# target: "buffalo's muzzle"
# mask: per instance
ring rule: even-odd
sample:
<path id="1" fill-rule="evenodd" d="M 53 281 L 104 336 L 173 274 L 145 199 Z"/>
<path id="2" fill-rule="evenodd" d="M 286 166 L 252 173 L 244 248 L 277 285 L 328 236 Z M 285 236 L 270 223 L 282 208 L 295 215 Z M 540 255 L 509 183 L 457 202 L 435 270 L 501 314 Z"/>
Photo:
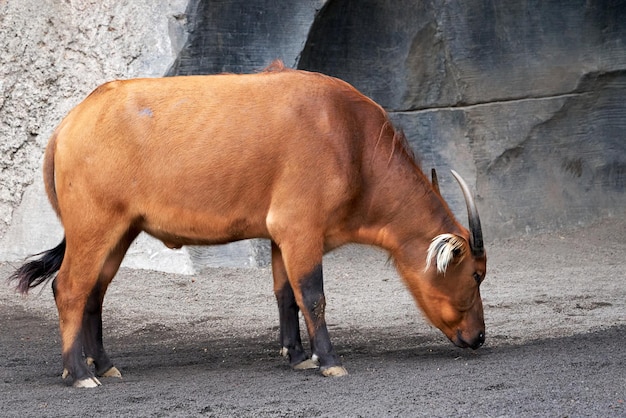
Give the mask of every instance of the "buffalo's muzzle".
<path id="1" fill-rule="evenodd" d="M 484 344 L 485 340 L 485 332 L 481 330 L 481 331 L 476 334 L 473 338 L 469 339 L 464 338 L 460 330 L 458 330 L 456 338 L 454 342 L 458 347 L 465 348 L 471 348 L 475 350 L 479 348 Z"/>

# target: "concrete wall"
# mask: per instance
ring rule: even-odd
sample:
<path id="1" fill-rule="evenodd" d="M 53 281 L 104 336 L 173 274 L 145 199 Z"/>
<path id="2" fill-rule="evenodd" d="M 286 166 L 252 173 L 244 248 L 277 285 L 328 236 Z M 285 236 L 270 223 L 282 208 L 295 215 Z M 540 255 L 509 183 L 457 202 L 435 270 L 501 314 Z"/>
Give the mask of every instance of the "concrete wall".
<path id="1" fill-rule="evenodd" d="M 388 109 L 396 123 L 403 128 L 426 169 L 438 167 L 443 194 L 461 219 L 465 218 L 462 196 L 446 171 L 455 167 L 475 189 L 487 239 L 573 227 L 626 212 L 626 1 L 530 1 L 291 0 L 277 4 L 268 0 L 89 1 L 11 0 L 0 3 L 0 51 L 0 87 L 0 260 L 15 260 L 56 244 L 62 233 L 48 207 L 40 179 L 40 156 L 50 134 L 63 115 L 101 82 L 114 78 L 221 72 L 250 72 L 265 67 L 273 58 L 281 58 L 290 66 L 324 72 L 347 80 Z M 168 250 L 159 243 L 142 237 L 129 253 L 126 265 L 189 272 L 207 265 L 256 265 L 267 261 L 267 242 L 248 241 L 221 248 Z"/>

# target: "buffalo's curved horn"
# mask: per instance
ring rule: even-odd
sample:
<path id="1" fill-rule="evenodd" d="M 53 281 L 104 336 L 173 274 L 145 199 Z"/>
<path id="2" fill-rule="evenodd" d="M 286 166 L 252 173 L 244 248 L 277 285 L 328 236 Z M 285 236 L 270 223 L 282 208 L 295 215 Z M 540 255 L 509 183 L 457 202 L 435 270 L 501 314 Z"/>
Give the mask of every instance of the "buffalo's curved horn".
<path id="1" fill-rule="evenodd" d="M 438 179 L 435 167 L 431 169 L 432 185 L 433 189 L 437 192 L 437 194 L 441 195 L 439 187 Z"/>
<path id="2" fill-rule="evenodd" d="M 468 214 L 468 220 L 470 232 L 470 248 L 473 256 L 480 257 L 484 255 L 484 248 L 481 224 L 478 212 L 474 200 L 467 184 L 459 174 L 453 170 L 451 170 L 452 174 L 460 185 L 465 198 Z"/>

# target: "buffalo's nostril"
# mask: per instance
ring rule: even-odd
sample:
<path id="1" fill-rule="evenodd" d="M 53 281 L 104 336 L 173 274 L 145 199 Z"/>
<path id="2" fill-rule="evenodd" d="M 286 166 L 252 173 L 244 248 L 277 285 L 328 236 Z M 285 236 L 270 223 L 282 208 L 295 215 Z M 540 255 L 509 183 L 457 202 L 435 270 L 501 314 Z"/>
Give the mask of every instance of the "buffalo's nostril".
<path id="1" fill-rule="evenodd" d="M 461 330 L 457 330 L 457 334 L 456 339 L 453 339 L 454 344 L 462 348 L 471 348 L 475 350 L 479 348 L 484 344 L 485 340 L 485 332 L 483 331 L 479 332 L 474 338 L 470 339 L 465 339 L 463 338 Z"/>
<path id="2" fill-rule="evenodd" d="M 476 339 L 472 348 L 476 349 L 483 345 L 485 341 L 485 334 L 482 330 L 478 335 Z"/>

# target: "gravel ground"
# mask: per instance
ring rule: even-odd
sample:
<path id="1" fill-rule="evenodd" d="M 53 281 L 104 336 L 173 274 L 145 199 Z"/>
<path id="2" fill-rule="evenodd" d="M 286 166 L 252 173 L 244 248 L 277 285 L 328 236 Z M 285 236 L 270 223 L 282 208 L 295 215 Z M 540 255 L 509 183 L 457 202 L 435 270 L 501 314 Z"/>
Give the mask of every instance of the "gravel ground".
<path id="1" fill-rule="evenodd" d="M 626 246 L 626 220 L 614 219 L 588 227 L 567 232 L 488 242 L 488 276 L 482 287 L 488 342 L 476 352 L 455 348 L 443 335 L 424 320 L 383 252 L 361 246 L 347 246 L 325 257 L 324 271 L 329 329 L 336 349 L 351 375 L 340 378 L 325 378 L 315 371 L 293 371 L 278 353 L 278 316 L 273 295 L 270 269 L 208 269 L 191 277 L 150 271 L 121 269 L 106 295 L 104 320 L 105 344 L 116 366 L 122 371 L 123 379 L 102 379 L 103 386 L 93 390 L 75 389 L 63 382 L 56 309 L 49 286 L 22 297 L 6 286 L 0 286 L 0 417 L 46 416 L 203 416 L 308 417 L 475 416 L 626 417 Z M 15 266 L 0 263 L 0 277 L 7 277 Z"/>

